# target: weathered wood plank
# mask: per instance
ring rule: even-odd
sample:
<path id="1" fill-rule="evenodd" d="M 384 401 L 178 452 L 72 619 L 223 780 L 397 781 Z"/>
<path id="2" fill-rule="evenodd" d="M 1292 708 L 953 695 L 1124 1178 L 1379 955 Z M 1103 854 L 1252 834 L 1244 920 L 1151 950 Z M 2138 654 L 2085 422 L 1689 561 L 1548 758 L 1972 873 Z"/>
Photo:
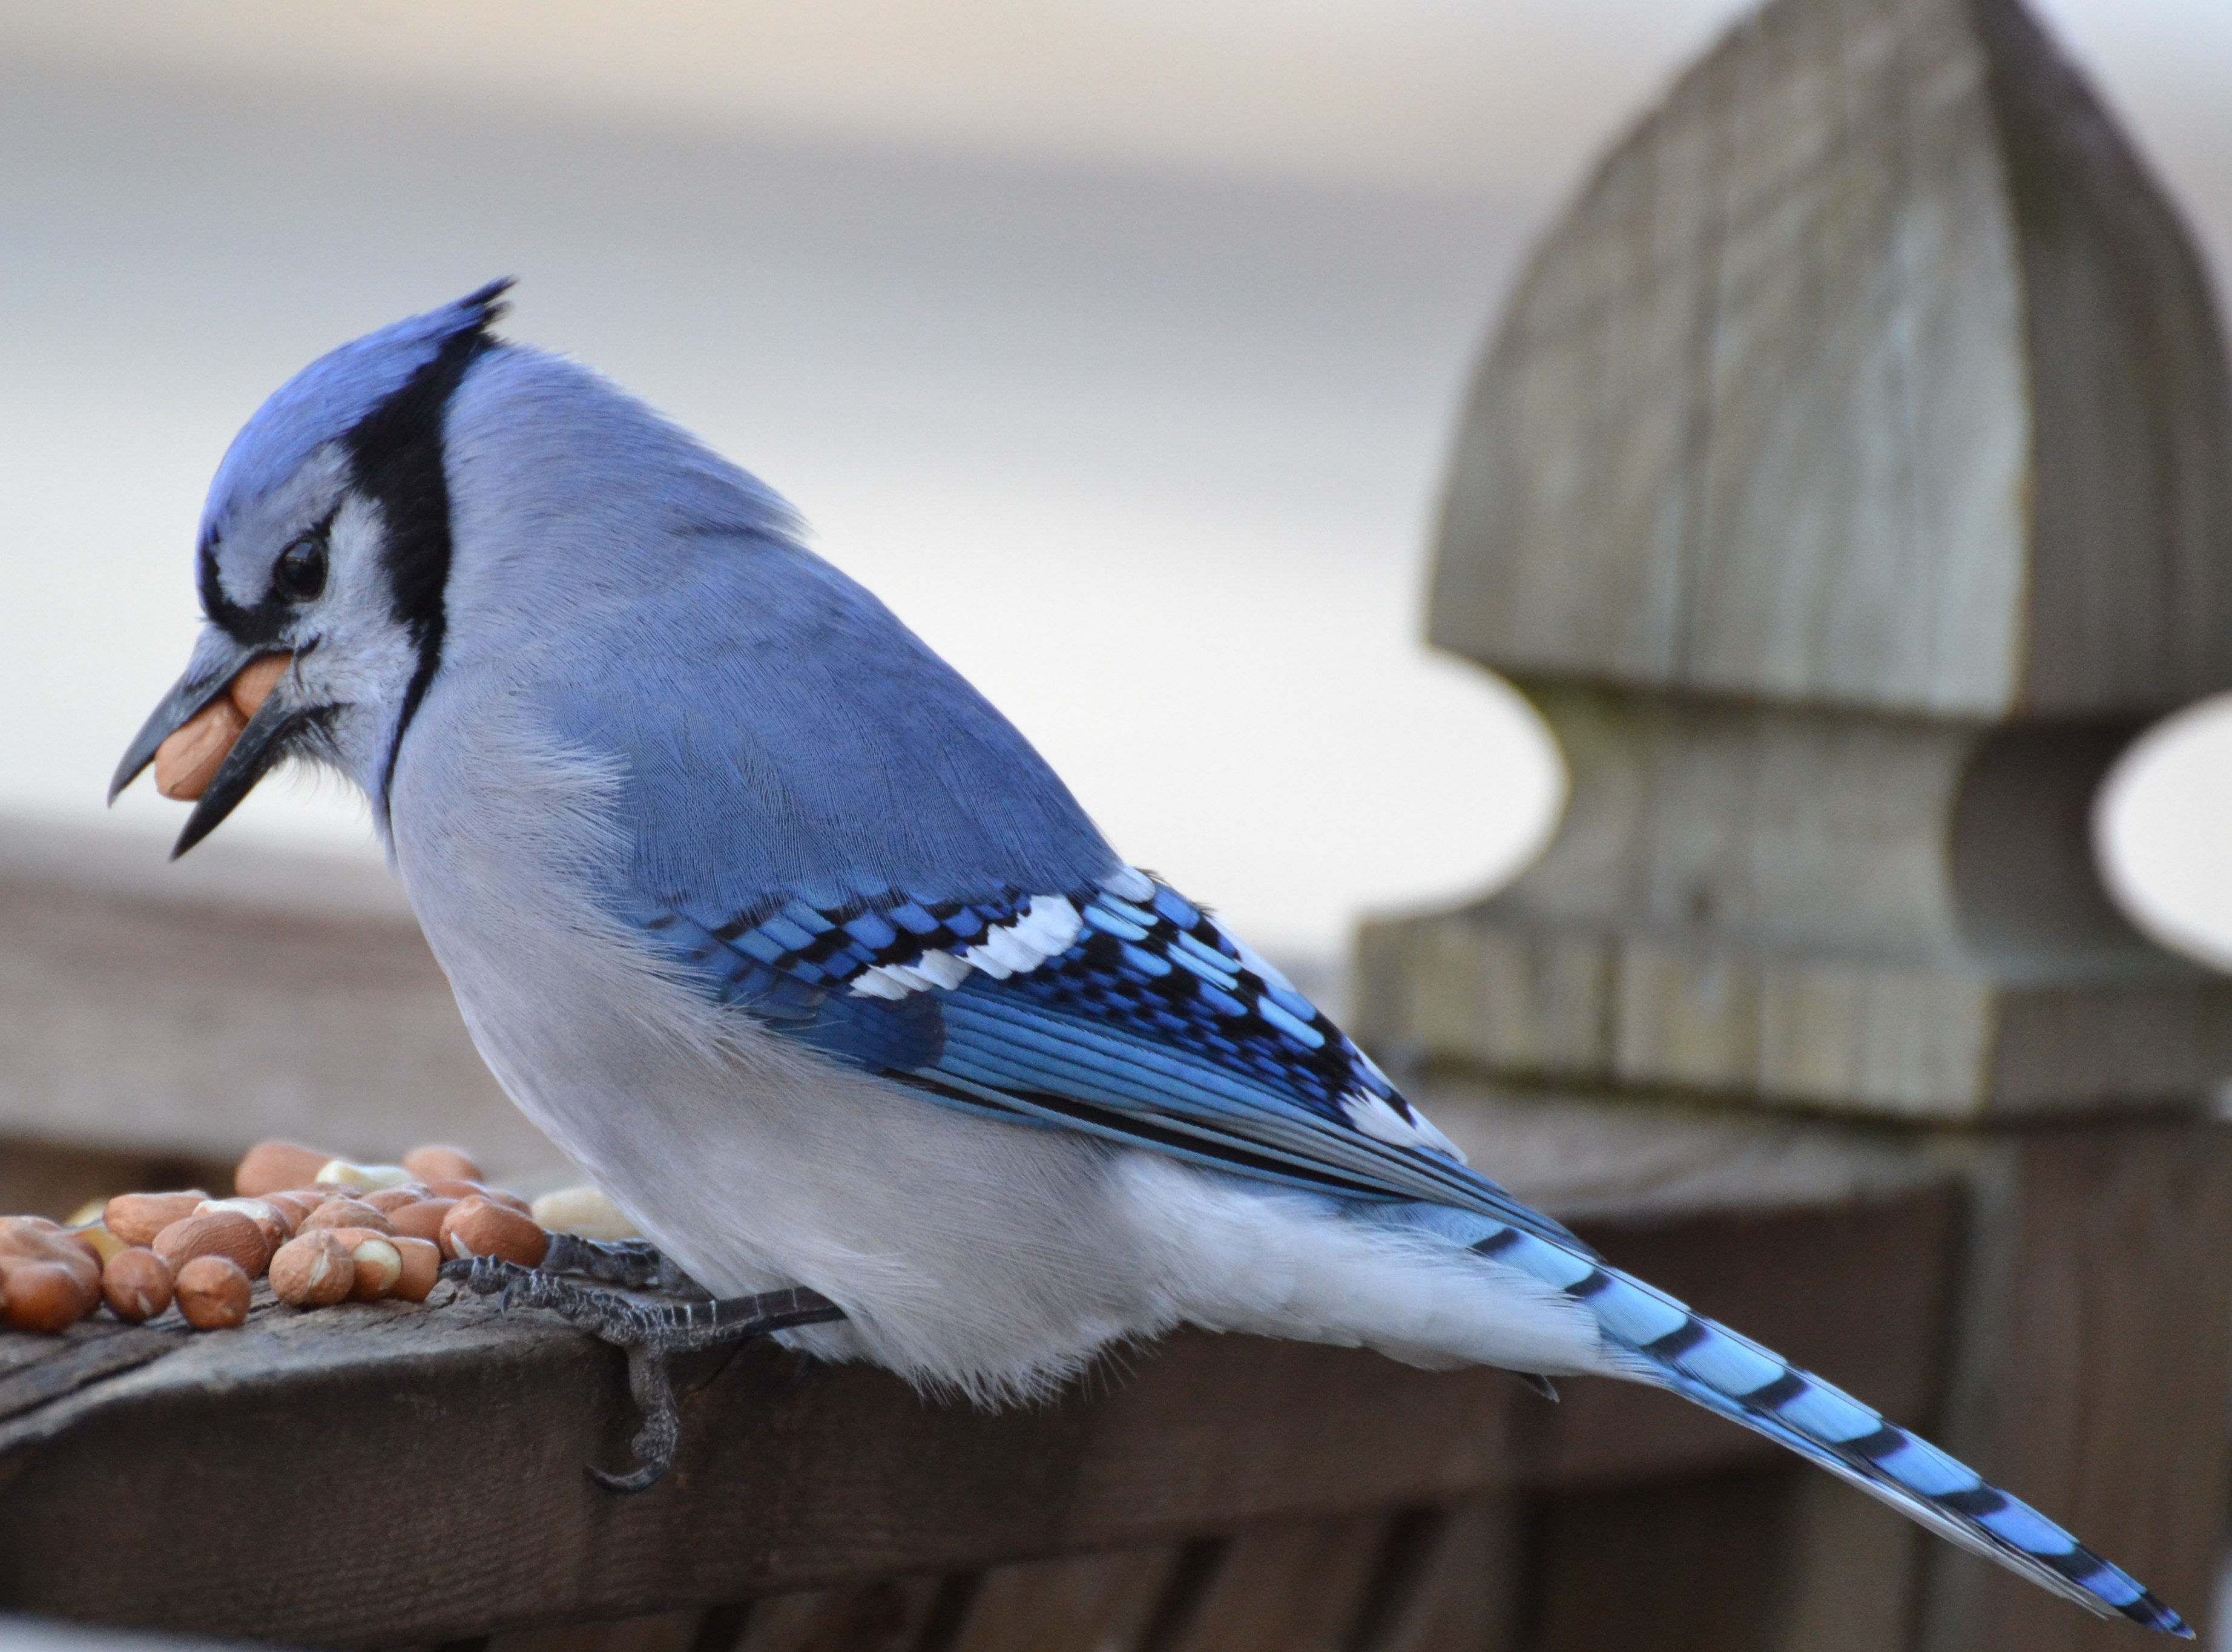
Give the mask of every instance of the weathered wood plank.
<path id="1" fill-rule="evenodd" d="M 1605 1648 L 1651 1648 L 1653 1652 L 1768 1652 L 1775 1629 L 1781 1558 L 1781 1534 L 1796 1479 L 1795 1467 L 1777 1465 L 1654 1486 L 1593 1489 L 1554 1498 L 1544 1511 L 1532 1554 L 1526 1644 L 1534 1652 L 1593 1652 Z"/>
<path id="2" fill-rule="evenodd" d="M 737 1652 L 912 1652 L 936 1609 L 946 1585 L 938 1577 L 913 1577 L 876 1580 L 844 1588 L 801 1592 L 753 1603 Z"/>
<path id="3" fill-rule="evenodd" d="M 230 1163 L 250 1142 L 268 1135 L 293 1136 L 358 1154 L 391 1157 L 421 1140 L 468 1139 L 493 1170 L 557 1172 L 564 1161 L 505 1099 L 470 1044 L 450 991 L 395 884 L 379 865 L 210 843 L 173 867 L 159 840 L 0 820 L 0 1137 L 70 1137 L 55 1148 L 99 1148 L 145 1161 L 154 1185 L 185 1185 L 205 1172 L 190 1163 L 164 1169 L 163 1157 Z M 43 1194 L 3 1202 L 10 1210 L 50 1203 Z"/>
<path id="4" fill-rule="evenodd" d="M 1269 1521 L 1255 1526 L 1230 1539 L 1184 1627 L 1165 1642 L 1170 1652 L 1346 1652 L 1348 1632 L 1361 1615 L 1390 1517 L 1384 1512 L 1372 1511 L 1305 1521 Z"/>
<path id="5" fill-rule="evenodd" d="M 1075 1652 L 1132 1652 L 1139 1648 L 1168 1590 L 1182 1552 L 1180 1545 L 1166 1545 L 989 1567 L 979 1580 L 966 1622 L 957 1636 L 951 1652 L 1046 1652 L 1049 1649 L 1074 1649 Z"/>
<path id="6" fill-rule="evenodd" d="M 2022 715 L 2084 718 L 2155 712 L 2232 682 L 2232 488 L 2223 462 L 2232 409 L 2209 282 L 2183 224 L 2110 115 L 2015 0 L 1778 0 L 1741 19 L 1615 148 L 1546 238 L 1514 292 L 1458 437 L 1431 604 L 1434 641 L 1522 678 L 1588 680 L 1985 720 Z"/>
<path id="7" fill-rule="evenodd" d="M 2092 860 L 2091 800 L 2137 724 L 2023 727 L 1862 716 L 1828 709 L 1528 684 L 1567 755 L 1573 788 L 1557 837 L 1536 865 L 1496 897 L 1450 912 L 1378 921 L 1362 930 L 1354 1031 L 1383 1054 L 1521 1084 L 1715 1095 L 1880 1115 L 1944 1119 L 2080 1111 L 2190 1101 L 2232 1065 L 2232 986 L 2151 943 L 2118 914 Z"/>
<path id="8" fill-rule="evenodd" d="M 2208 1121 L 2167 1121 L 2032 1133 L 2001 1143 L 1979 1177 L 1977 1237 L 1955 1329 L 1957 1350 L 1945 1441 L 1994 1480 L 2046 1510 L 2138 1576 L 2208 1633 L 2222 1559 L 2228 1478 L 2232 1473 L 2225 1417 L 2232 1378 L 2232 1130 Z M 1968 1556 L 1931 1549 L 1923 1645 L 1931 1652 L 2068 1652 L 2121 1644 L 2122 1625 L 2096 1623 Z"/>
<path id="9" fill-rule="evenodd" d="M 1444 1508 L 1418 1511 L 1390 1532 L 1392 1543 L 1416 1545 L 1408 1576 L 1392 1571 L 1380 1580 L 1385 1591 L 1356 1624 L 1348 1652 L 1502 1652 L 1514 1642 L 1520 1622 L 1526 1523 L 1522 1496 L 1496 1493 Z M 1389 1558 L 1398 1558 L 1402 1551 L 1391 1547 Z"/>
<path id="10" fill-rule="evenodd" d="M 1367 929 L 1354 1028 L 1368 1046 L 1523 1083 L 1651 1090 L 1942 1120 L 2190 1103 L 2232 1066 L 2232 987 L 2159 953 L 2120 920 L 2092 865 L 2089 805 L 2114 757 L 2151 719 L 2232 681 L 2232 384 L 2201 257 L 2126 136 L 2018 0 L 1773 0 L 1739 21 L 1621 140 L 1546 236 L 1510 297 L 1457 438 L 1431 609 L 1434 641 L 1510 676 L 1552 722 L 1574 780 L 1569 811 L 1542 861 L 1492 901 Z"/>
<path id="11" fill-rule="evenodd" d="M 1238 1531 L 1261 1522 L 1451 1502 L 1500 1489 L 1707 1472 L 1772 1459 L 1773 1448 L 1653 1391 L 1578 1383 L 1553 1407 L 1499 1372 L 1421 1373 L 1361 1351 L 1184 1334 L 1056 1404 L 994 1416 L 924 1401 L 871 1369 L 813 1367 L 764 1346 L 693 1370 L 683 1461 L 668 1482 L 639 1498 L 616 1499 L 586 1479 L 583 1461 L 618 1462 L 633 1427 L 620 1357 L 535 1315 L 499 1320 L 487 1304 L 470 1300 L 420 1311 L 381 1304 L 304 1316 L 269 1310 L 238 1333 L 193 1338 L 164 1358 L 0 1424 L 0 1607 L 308 1643 L 402 1644 L 548 1623 L 618 1618 Z M 1612 1253 L 1909 1417 L 1929 1407 L 1943 1261 L 1915 1236 L 1950 1232 L 1951 1197 L 1935 1188 L 1847 1211 L 1597 1232 Z M 392 1590 L 368 1590 L 358 1569 L 332 1564 L 376 1526 Z M 347 1487 L 345 1498 L 287 1497 L 283 1543 L 270 1517 L 274 1487 Z M 161 1559 L 122 1570 L 101 1558 L 120 1552 Z"/>
<path id="12" fill-rule="evenodd" d="M 191 1333 L 173 1318 L 161 1327 L 126 1325 L 103 1317 L 82 1327 L 77 1335 L 66 1338 L 0 1336 L 0 1422 L 30 1412 L 106 1379 L 152 1363 L 182 1347 Z"/>

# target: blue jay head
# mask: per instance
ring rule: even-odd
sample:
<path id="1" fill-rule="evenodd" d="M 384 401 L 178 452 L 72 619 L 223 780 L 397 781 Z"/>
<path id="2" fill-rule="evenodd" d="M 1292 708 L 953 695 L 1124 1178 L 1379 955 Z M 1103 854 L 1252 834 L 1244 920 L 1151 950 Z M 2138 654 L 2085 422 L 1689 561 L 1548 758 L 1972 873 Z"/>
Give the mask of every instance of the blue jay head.
<path id="1" fill-rule="evenodd" d="M 496 346 L 489 332 L 510 282 L 501 280 L 444 307 L 375 331 L 319 359 L 273 393 L 234 439 L 216 475 L 201 518 L 196 579 L 205 623 L 187 670 L 132 742 L 114 778 L 111 799 L 152 761 L 166 794 L 198 800 L 173 852 L 183 853 L 217 826 L 271 768 L 290 755 L 328 762 L 353 775 L 378 805 L 383 800 L 395 741 L 438 659 L 451 528 L 442 425 L 450 395 L 475 360 Z"/>

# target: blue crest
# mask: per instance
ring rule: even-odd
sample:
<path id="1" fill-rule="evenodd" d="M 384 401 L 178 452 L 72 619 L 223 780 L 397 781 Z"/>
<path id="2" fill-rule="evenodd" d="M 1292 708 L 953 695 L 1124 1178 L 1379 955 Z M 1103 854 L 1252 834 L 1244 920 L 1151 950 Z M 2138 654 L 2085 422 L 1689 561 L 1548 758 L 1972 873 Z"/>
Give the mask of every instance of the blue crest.
<path id="1" fill-rule="evenodd" d="M 503 295 L 515 283 L 509 277 L 493 281 L 451 304 L 395 322 L 340 347 L 314 361 L 272 393 L 237 434 L 213 477 L 198 532 L 204 546 L 228 507 L 237 500 L 256 497 L 282 484 L 321 445 L 343 437 L 460 335 L 483 332 L 503 314 Z"/>

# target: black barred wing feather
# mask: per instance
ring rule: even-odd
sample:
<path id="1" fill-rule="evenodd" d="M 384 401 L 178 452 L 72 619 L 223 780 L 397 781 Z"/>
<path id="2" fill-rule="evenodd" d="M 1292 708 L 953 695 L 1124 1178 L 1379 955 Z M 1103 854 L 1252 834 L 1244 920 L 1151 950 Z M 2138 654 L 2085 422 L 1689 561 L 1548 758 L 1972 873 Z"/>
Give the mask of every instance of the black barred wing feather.
<path id="1" fill-rule="evenodd" d="M 1170 887 L 1128 868 L 1101 885 L 1054 895 L 1011 891 L 970 901 L 933 902 L 899 894 L 823 910 L 794 899 L 775 910 L 708 919 L 662 902 L 637 918 L 719 999 L 827 1053 L 904 1080 L 946 1103 L 1158 1149 L 1222 1169 L 1356 1198 L 1422 1201 L 1472 1209 L 1580 1251 L 1580 1241 L 1479 1175 L 1346 1036 L 1272 966 Z"/>
<path id="2" fill-rule="evenodd" d="M 2176 1634 L 2190 1633 L 2175 1611 L 2051 1521 L 1839 1390 L 1606 1264 L 1572 1234 L 1476 1174 L 1355 1046 L 1268 964 L 1168 887 L 1128 869 L 1100 885 L 1056 896 L 1009 891 L 988 899 L 938 904 L 898 896 L 824 910 L 796 901 L 755 914 L 705 921 L 659 905 L 640 919 L 714 995 L 836 1057 L 888 1074 L 944 1104 L 1140 1145 L 1230 1171 L 1354 1199 L 1414 1201 L 1470 1210 L 1488 1220 L 1473 1249 L 1583 1304 L 1632 1377 L 1666 1387 L 1790 1448 L 1943 1534 L 2084 1605 Z"/>

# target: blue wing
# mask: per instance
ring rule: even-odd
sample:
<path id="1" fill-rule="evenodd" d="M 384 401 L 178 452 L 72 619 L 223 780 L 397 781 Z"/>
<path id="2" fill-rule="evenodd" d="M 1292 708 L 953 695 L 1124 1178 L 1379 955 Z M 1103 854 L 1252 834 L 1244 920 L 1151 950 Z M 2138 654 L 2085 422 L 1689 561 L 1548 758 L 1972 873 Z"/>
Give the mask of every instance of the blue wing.
<path id="1" fill-rule="evenodd" d="M 1572 1247 L 1580 1241 L 1472 1170 L 1365 1055 L 1273 967 L 1170 887 L 1126 867 L 1104 883 L 1054 895 L 1006 889 L 987 898 L 932 904 L 899 895 L 824 909 L 795 898 L 774 912 L 708 923 L 660 906 L 636 917 L 714 996 L 836 1058 L 895 1078 L 946 1104 L 1147 1146 L 1234 1172 L 1360 1199 L 1420 1201 L 1470 1209 Z"/>
<path id="2" fill-rule="evenodd" d="M 1050 768 L 1013 727 L 873 597 L 769 523 L 762 531 L 674 532 L 627 602 L 582 619 L 607 630 L 570 638 L 544 690 L 558 736 L 620 770 L 616 821 L 632 852 L 613 904 L 714 997 L 836 1059 L 901 1079 L 943 1103 L 1126 1140 L 1248 1174 L 1361 1198 L 1415 1200 L 1476 1209 L 1573 1246 L 1572 1236 L 1475 1174 L 1347 1040 L 1273 969 L 1177 893 L 1122 865 Z"/>

